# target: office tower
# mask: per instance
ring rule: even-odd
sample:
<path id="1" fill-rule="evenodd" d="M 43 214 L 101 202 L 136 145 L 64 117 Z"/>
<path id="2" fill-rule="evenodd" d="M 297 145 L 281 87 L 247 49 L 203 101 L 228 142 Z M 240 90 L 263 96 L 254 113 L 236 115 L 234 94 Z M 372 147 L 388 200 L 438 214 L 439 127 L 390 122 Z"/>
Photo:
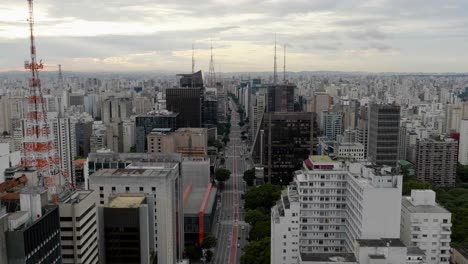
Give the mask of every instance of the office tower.
<path id="1" fill-rule="evenodd" d="M 217 102 L 218 100 L 217 108 L 218 106 L 217 113 L 218 111 L 218 116 L 217 118 L 219 122 L 222 122 L 226 120 L 227 112 L 228 108 L 227 103 L 227 93 L 225 88 L 223 84 L 221 83 L 217 83 L 216 86 L 217 92 L 216 90 Z"/>
<path id="2" fill-rule="evenodd" d="M 9 229 L 6 233 L 6 242 L 8 261 L 7 263 L 14 264 L 58 263 L 62 263 L 61 252 L 59 211 L 58 206 L 51 206 L 47 205 L 47 191 L 40 187 L 33 188 L 25 188 L 21 191 L 20 196 L 21 211 L 14 212 L 8 215 Z"/>
<path id="3" fill-rule="evenodd" d="M 136 151 L 140 153 L 147 151 L 147 135 L 151 133 L 155 128 L 167 129 L 172 132 L 176 130 L 178 121 L 179 113 L 175 113 L 164 110 L 160 111 L 149 112 L 145 115 L 136 116 L 135 120 L 136 130 Z"/>
<path id="4" fill-rule="evenodd" d="M 133 98 L 133 104 L 135 111 L 133 112 L 137 115 L 144 115 L 153 110 L 154 104 L 150 98 L 146 96 L 138 95 Z"/>
<path id="5" fill-rule="evenodd" d="M 75 175 L 74 162 L 76 155 L 76 121 L 72 118 L 59 118 L 56 122 L 52 122 L 52 124 L 54 131 L 56 146 L 57 151 L 60 158 L 60 167 L 64 175 L 70 179 L 71 183 L 75 184 Z"/>
<path id="6" fill-rule="evenodd" d="M 360 108 L 357 127 L 356 132 L 356 141 L 364 145 L 364 156 L 367 160 L 368 154 L 368 134 L 369 130 L 368 113 L 368 107 L 366 106 L 361 106 Z"/>
<path id="7" fill-rule="evenodd" d="M 158 263 L 175 263 L 177 259 L 177 253 L 181 254 L 183 247 L 183 235 L 180 231 L 183 225 L 182 213 L 177 211 L 181 208 L 181 179 L 179 175 L 179 163 L 167 162 L 155 163 L 135 162 L 123 169 L 101 169 L 89 176 L 90 189 L 98 190 L 100 198 L 98 204 L 102 205 L 108 202 L 111 195 L 129 193 L 134 194 L 138 193 L 148 195 L 154 198 L 154 203 L 155 210 L 150 211 L 150 217 L 154 219 L 154 225 L 149 226 L 150 242 L 150 250 L 154 251 L 157 255 Z"/>
<path id="8" fill-rule="evenodd" d="M 333 140 L 336 140 L 338 135 L 344 134 L 343 133 L 343 113 L 339 112 L 334 112 L 324 111 L 320 114 L 322 114 L 323 126 L 322 124 L 323 130 L 323 134 L 329 138 Z"/>
<path id="9" fill-rule="evenodd" d="M 147 136 L 148 148 L 148 153 L 163 153 L 167 154 L 172 153 L 179 153 L 184 155 L 203 156 L 208 155 L 208 137 L 206 128 L 181 128 L 174 132 L 154 131 Z"/>
<path id="10" fill-rule="evenodd" d="M 90 149 L 91 153 L 93 153 L 100 149 L 105 148 L 106 146 L 106 128 L 102 121 L 94 121 L 92 127 L 92 131 L 90 141 Z"/>
<path id="11" fill-rule="evenodd" d="M 293 172 L 301 167 L 302 161 L 315 152 L 315 148 L 317 143 L 317 135 L 318 131 L 315 113 L 296 112 L 290 113 L 282 112 L 284 113 L 277 112 L 273 113 L 265 113 L 261 126 L 260 136 L 257 136 L 254 146 L 253 156 L 255 163 L 265 166 L 265 173 L 271 183 L 285 185 L 291 181 Z"/>
<path id="12" fill-rule="evenodd" d="M 430 190 L 411 190 L 411 197 L 403 197 L 401 211 L 401 240 L 408 246 L 416 246 L 425 251 L 427 264 L 440 264 L 449 263 L 451 226 L 451 213 L 439 205 L 435 201 L 436 195 L 434 191 Z"/>
<path id="13" fill-rule="evenodd" d="M 60 226 L 60 230 L 62 254 L 62 263 L 85 264 L 94 264 L 99 263 L 97 224 L 97 209 L 96 211 L 97 191 L 87 190 L 85 191 L 74 191 L 60 198 L 59 203 Z"/>
<path id="14" fill-rule="evenodd" d="M 260 125 L 264 115 L 266 106 L 266 97 L 264 92 L 263 91 L 259 91 L 255 93 L 257 94 L 252 95 L 252 102 L 250 106 L 251 112 L 251 117 L 249 118 L 250 126 L 250 140 L 255 141 L 256 136 L 258 136 L 260 128 Z"/>
<path id="15" fill-rule="evenodd" d="M 120 97 L 110 96 L 102 101 L 101 114 L 102 120 L 106 128 L 106 146 L 114 151 L 123 152 L 123 140 L 122 135 L 123 131 L 122 122 L 130 119 L 130 116 L 132 112 L 132 101 L 127 97 Z"/>
<path id="16" fill-rule="evenodd" d="M 314 93 L 313 97 L 312 97 L 308 106 L 308 112 L 315 112 L 317 115 L 317 123 L 318 123 L 320 127 L 322 124 L 322 117 L 320 113 L 324 111 L 328 111 L 333 103 L 333 99 L 329 94 L 321 92 L 316 92 L 318 93 Z M 322 129 L 321 127 L 319 128 Z"/>
<path id="17" fill-rule="evenodd" d="M 444 132 L 447 133 L 455 132 L 459 132 L 460 127 L 460 123 L 462 119 L 463 110 L 463 106 L 460 104 L 448 104 L 446 105 L 445 114 L 445 128 Z"/>
<path id="18" fill-rule="evenodd" d="M 95 94 L 86 94 L 84 98 L 84 111 L 86 112 L 94 118 L 101 118 L 101 101 L 99 95 Z"/>
<path id="19" fill-rule="evenodd" d="M 269 85 L 267 89 L 268 93 L 267 112 L 294 112 L 294 91 L 296 86 L 292 84 L 276 84 L 272 85 Z"/>
<path id="20" fill-rule="evenodd" d="M 122 122 L 122 152 L 131 152 L 134 147 L 136 151 L 136 141 L 135 143 L 136 134 L 135 121 L 131 120 L 126 120 Z"/>
<path id="21" fill-rule="evenodd" d="M 151 195 L 137 194 L 118 194 L 109 196 L 109 203 L 103 206 L 99 206 L 99 229 L 100 237 L 99 241 L 100 245 L 100 263 L 117 264 L 134 263 L 149 264 L 154 263 L 152 258 L 155 258 L 157 252 L 159 260 L 160 251 L 154 251 L 150 246 L 153 238 L 150 231 L 154 229 L 155 224 L 154 213 L 154 199 Z M 176 263 L 175 262 L 164 262 L 162 263 Z"/>
<path id="22" fill-rule="evenodd" d="M 202 123 L 202 112 L 203 92 L 203 88 L 171 88 L 166 90 L 166 98 L 167 110 L 174 112 L 179 113 L 177 127 L 201 127 Z"/>
<path id="23" fill-rule="evenodd" d="M 468 119 L 462 119 L 460 125 L 460 138 L 459 143 L 458 158 L 458 162 L 463 165 L 468 165 Z"/>
<path id="24" fill-rule="evenodd" d="M 209 93 L 205 93 L 202 109 L 202 123 L 203 127 L 213 127 L 217 125 L 218 121 L 218 101 L 215 94 Z"/>
<path id="25" fill-rule="evenodd" d="M 439 187 L 450 187 L 455 185 L 456 177 L 456 171 L 458 156 L 458 142 L 453 139 L 440 137 L 434 137 L 423 139 L 418 139 L 416 146 L 416 177 L 421 180 L 428 181 Z"/>
<path id="26" fill-rule="evenodd" d="M 83 114 L 77 118 L 75 125 L 76 137 L 76 154 L 77 156 L 86 157 L 91 151 L 91 144 L 90 140 L 92 135 L 93 129 L 93 120 L 91 116 Z"/>
<path id="27" fill-rule="evenodd" d="M 386 165 L 395 167 L 397 165 L 398 153 L 400 114 L 400 107 L 396 105 L 392 105 L 376 104 L 374 103 L 369 106 L 369 118 L 368 149 L 368 160 L 378 165 Z"/>
<path id="28" fill-rule="evenodd" d="M 182 88 L 204 88 L 203 80 L 203 76 L 201 71 L 200 71 L 189 74 L 177 74 L 177 77 L 180 77 L 179 82 L 179 86 Z"/>
<path id="29" fill-rule="evenodd" d="M 398 239 L 400 235 L 401 198 L 402 176 L 391 172 L 391 167 L 360 163 L 343 162 L 339 160 L 334 161 L 327 156 L 312 156 L 304 161 L 304 170 L 294 172 L 294 179 L 282 193 L 281 198 L 272 209 L 271 240 L 271 263 L 296 263 L 300 255 L 307 254 L 318 257 L 330 253 L 329 257 L 334 256 L 340 257 L 342 253 L 354 253 L 354 242 L 358 239 Z"/>

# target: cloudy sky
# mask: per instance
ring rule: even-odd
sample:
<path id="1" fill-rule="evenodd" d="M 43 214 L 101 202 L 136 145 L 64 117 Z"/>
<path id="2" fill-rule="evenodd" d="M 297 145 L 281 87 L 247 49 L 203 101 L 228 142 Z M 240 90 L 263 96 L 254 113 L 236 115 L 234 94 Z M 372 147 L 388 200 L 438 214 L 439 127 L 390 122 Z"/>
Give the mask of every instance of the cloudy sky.
<path id="1" fill-rule="evenodd" d="M 311 70 L 393 72 L 468 72 L 468 1 L 446 0 L 201 0 L 69 0 L 35 0 L 36 28 L 38 56 L 42 58 L 49 70 L 56 70 L 59 63 L 69 71 L 191 71 L 191 48 L 194 43 L 197 69 L 208 70 L 210 42 L 213 41 L 216 71 L 272 71 L 275 33 L 278 41 L 278 66 L 282 68 L 283 45 L 287 46 L 287 69 L 293 71 Z M 20 70 L 24 61 L 28 56 L 27 0 L 2 0 L 0 4 L 0 71 Z"/>

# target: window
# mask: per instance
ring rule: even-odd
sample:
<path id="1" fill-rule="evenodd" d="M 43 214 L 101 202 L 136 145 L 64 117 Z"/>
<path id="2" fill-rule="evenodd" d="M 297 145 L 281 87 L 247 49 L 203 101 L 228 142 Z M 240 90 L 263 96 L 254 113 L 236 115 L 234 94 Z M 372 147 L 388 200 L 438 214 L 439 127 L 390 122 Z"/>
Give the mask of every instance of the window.
<path id="1" fill-rule="evenodd" d="M 115 191 L 116 189 L 116 187 L 112 187 L 112 191 Z"/>
<path id="2" fill-rule="evenodd" d="M 99 187 L 100 191 L 103 191 L 105 189 L 103 188 L 105 187 L 101 186 Z"/>
<path id="3" fill-rule="evenodd" d="M 144 191 L 144 187 L 139 187 L 139 189 L 141 192 Z"/>
<path id="4" fill-rule="evenodd" d="M 104 198 L 104 194 L 100 194 L 100 198 Z"/>
<path id="5" fill-rule="evenodd" d="M 152 187 L 152 191 L 155 192 L 156 191 L 156 187 Z"/>
<path id="6" fill-rule="evenodd" d="M 130 191 L 130 187 L 125 187 L 126 192 Z"/>

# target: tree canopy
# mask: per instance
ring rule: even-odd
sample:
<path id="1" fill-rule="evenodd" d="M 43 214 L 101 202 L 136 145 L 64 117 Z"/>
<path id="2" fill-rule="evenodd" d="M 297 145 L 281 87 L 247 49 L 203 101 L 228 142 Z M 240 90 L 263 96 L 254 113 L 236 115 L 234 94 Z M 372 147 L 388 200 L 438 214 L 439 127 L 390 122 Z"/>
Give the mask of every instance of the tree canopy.
<path id="1" fill-rule="evenodd" d="M 253 185 L 256 178 L 255 177 L 255 168 L 253 168 L 248 170 L 247 170 L 244 172 L 243 179 L 249 187 Z"/>
<path id="2" fill-rule="evenodd" d="M 267 212 L 269 212 L 271 208 L 276 202 L 279 198 L 281 194 L 282 187 L 274 185 L 269 183 L 264 185 L 252 188 L 248 190 L 245 194 L 245 205 L 246 209 L 250 209 L 251 210 L 255 209 L 260 208 Z"/>
<path id="3" fill-rule="evenodd" d="M 244 247 L 244 253 L 241 257 L 241 264 L 269 264 L 270 262 L 270 237 L 266 237 L 259 241 L 253 241 L 248 244 Z"/>
<path id="4" fill-rule="evenodd" d="M 215 179 L 220 182 L 224 182 L 228 180 L 230 177 L 231 173 L 232 172 L 228 170 L 223 168 L 222 168 L 215 170 Z"/>

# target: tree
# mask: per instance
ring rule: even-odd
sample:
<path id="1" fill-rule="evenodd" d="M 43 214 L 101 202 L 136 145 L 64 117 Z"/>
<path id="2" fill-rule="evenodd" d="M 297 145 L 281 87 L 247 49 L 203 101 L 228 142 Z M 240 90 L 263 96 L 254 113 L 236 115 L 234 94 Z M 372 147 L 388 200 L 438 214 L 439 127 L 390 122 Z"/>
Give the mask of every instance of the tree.
<path id="1" fill-rule="evenodd" d="M 193 261 L 198 260 L 202 257 L 202 254 L 200 248 L 195 245 L 190 245 L 185 247 L 185 251 L 188 258 Z"/>
<path id="2" fill-rule="evenodd" d="M 132 146 L 130 149 L 130 153 L 136 153 L 136 146 Z"/>
<path id="3" fill-rule="evenodd" d="M 258 222 L 266 221 L 270 220 L 270 215 L 266 214 L 266 213 L 259 209 L 255 209 L 253 210 L 249 210 L 246 212 L 245 219 L 246 222 L 253 226 Z"/>
<path id="4" fill-rule="evenodd" d="M 252 186 L 253 185 L 256 178 L 255 173 L 255 169 L 253 168 L 254 169 L 246 170 L 244 173 L 243 178 L 246 183 L 248 186 Z"/>
<path id="5" fill-rule="evenodd" d="M 248 244 L 244 247 L 244 253 L 241 258 L 241 264 L 269 264 L 270 262 L 270 237 L 266 237 L 260 241 L 253 241 Z"/>
<path id="6" fill-rule="evenodd" d="M 242 121 L 241 121 L 237 124 L 241 127 L 242 127 L 246 124 Z"/>
<path id="7" fill-rule="evenodd" d="M 209 250 L 207 250 L 205 254 L 206 259 L 207 263 L 211 262 L 212 258 L 213 260 L 213 255 L 214 255 L 213 251 Z"/>
<path id="8" fill-rule="evenodd" d="M 269 219 L 265 220 L 256 222 L 252 229 L 251 228 L 250 233 L 249 235 L 251 240 L 261 240 L 265 238 L 269 238 L 271 231 L 271 220 Z"/>
<path id="9" fill-rule="evenodd" d="M 281 196 L 282 186 L 273 185 L 269 183 L 264 185 L 259 186 L 248 189 L 245 195 L 245 208 L 251 210 L 255 209 L 260 208 L 267 212 L 270 211 L 271 208 Z"/>
<path id="10" fill-rule="evenodd" d="M 459 164 L 458 163 L 456 172 L 458 180 L 463 183 L 468 183 L 468 166 Z"/>
<path id="11" fill-rule="evenodd" d="M 203 240 L 201 246 L 202 249 L 209 249 L 215 247 L 217 243 L 217 239 L 214 237 L 210 235 L 207 235 Z"/>
<path id="12" fill-rule="evenodd" d="M 215 179 L 220 182 L 224 182 L 228 180 L 230 178 L 231 172 L 229 170 L 222 168 L 215 170 Z"/>
<path id="13" fill-rule="evenodd" d="M 416 179 L 418 178 L 408 176 L 404 178 L 402 194 L 405 195 L 409 195 L 411 194 L 411 190 L 422 189 L 432 189 L 432 187 L 431 183 L 424 181 Z"/>

